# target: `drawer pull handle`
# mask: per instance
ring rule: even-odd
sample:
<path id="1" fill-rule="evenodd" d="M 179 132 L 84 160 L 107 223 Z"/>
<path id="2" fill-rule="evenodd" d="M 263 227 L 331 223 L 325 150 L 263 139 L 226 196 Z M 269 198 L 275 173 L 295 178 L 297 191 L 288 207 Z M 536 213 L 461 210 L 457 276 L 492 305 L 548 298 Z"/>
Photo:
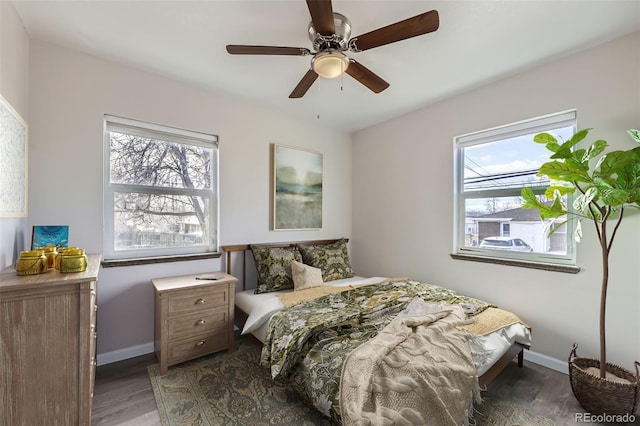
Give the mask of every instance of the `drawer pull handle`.
<path id="1" fill-rule="evenodd" d="M 198 347 L 202 346 L 202 344 L 203 346 L 205 342 L 206 341 L 202 340 L 198 342 L 197 342 L 195 346 Z"/>
<path id="2" fill-rule="evenodd" d="M 196 300 L 195 304 L 202 304 L 206 303 L 206 300 L 202 298 L 198 298 L 200 299 Z"/>
<path id="3" fill-rule="evenodd" d="M 197 321 L 196 321 L 195 325 L 197 326 L 198 325 L 203 325 L 207 322 L 205 321 L 207 320 L 201 319 Z"/>

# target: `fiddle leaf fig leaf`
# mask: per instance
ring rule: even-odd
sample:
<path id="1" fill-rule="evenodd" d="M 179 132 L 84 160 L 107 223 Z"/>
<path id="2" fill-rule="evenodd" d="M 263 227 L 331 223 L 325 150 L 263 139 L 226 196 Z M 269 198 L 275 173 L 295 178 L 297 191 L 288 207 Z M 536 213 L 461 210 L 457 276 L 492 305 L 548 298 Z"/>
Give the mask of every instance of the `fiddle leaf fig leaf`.
<path id="1" fill-rule="evenodd" d="M 575 133 L 569 141 L 572 145 L 572 146 L 578 143 L 584 139 L 592 128 L 586 128 Z"/>
<path id="2" fill-rule="evenodd" d="M 630 151 L 612 151 L 604 156 L 604 160 L 599 164 L 599 170 L 595 172 L 599 176 L 606 179 L 617 173 L 625 168 L 635 157 L 629 154 L 633 153 Z"/>
<path id="3" fill-rule="evenodd" d="M 549 205 L 542 204 L 539 209 L 540 213 L 540 217 L 543 219 L 554 219 L 563 216 L 567 214 L 567 210 L 559 198 L 555 198 L 551 204 Z"/>
<path id="4" fill-rule="evenodd" d="M 608 190 L 613 188 L 613 187 L 609 182 L 602 178 L 598 176 L 595 176 L 593 182 L 594 186 L 601 190 Z"/>
<path id="5" fill-rule="evenodd" d="M 600 158 L 597 162 L 594 167 L 594 171 L 595 170 L 597 171 L 600 167 L 601 165 L 604 161 L 606 157 L 606 155 L 605 155 L 601 157 Z M 595 173 L 597 173 L 596 171 Z"/>
<path id="6" fill-rule="evenodd" d="M 552 134 L 544 132 L 545 133 L 540 133 L 534 136 L 534 142 L 541 144 L 545 144 L 545 147 L 550 151 L 555 152 L 561 147 L 557 140 Z"/>
<path id="7" fill-rule="evenodd" d="M 610 190 L 602 191 L 601 196 L 602 201 L 608 205 L 615 207 L 625 204 L 628 200 L 629 196 L 628 191 L 621 189 L 612 189 Z"/>
<path id="8" fill-rule="evenodd" d="M 540 144 L 557 143 L 557 141 L 556 137 L 551 134 L 547 132 L 541 132 L 543 133 L 539 133 L 534 136 L 533 141 Z"/>
<path id="9" fill-rule="evenodd" d="M 570 182 L 577 181 L 582 182 L 589 181 L 590 178 L 583 168 L 577 168 L 567 160 L 566 162 L 558 161 L 554 161 L 545 163 L 539 168 L 538 176 L 547 176 L 552 179 Z"/>
<path id="10" fill-rule="evenodd" d="M 526 187 L 521 189 L 521 195 L 524 201 L 522 208 L 529 209 L 538 209 L 542 207 L 542 205 L 531 188 Z"/>
<path id="11" fill-rule="evenodd" d="M 583 235 L 582 230 L 581 223 L 580 219 L 576 224 L 575 232 L 574 237 L 575 241 L 579 243 L 581 240 Z"/>
<path id="12" fill-rule="evenodd" d="M 591 145 L 583 156 L 581 161 L 588 161 L 594 158 L 605 150 L 608 145 L 606 141 L 602 140 L 598 140 Z"/>
<path id="13" fill-rule="evenodd" d="M 585 160 L 586 152 L 588 152 L 584 149 L 578 149 L 573 152 L 572 156 L 572 160 L 579 164 L 582 168 L 587 169 L 588 169 L 588 160 Z"/>
<path id="14" fill-rule="evenodd" d="M 584 129 L 574 134 L 570 140 L 562 144 L 555 152 L 550 158 L 555 159 L 565 159 L 573 157 L 572 147 L 574 146 L 586 137 L 590 129 Z"/>
<path id="15" fill-rule="evenodd" d="M 598 189 L 595 187 L 590 187 L 584 193 L 574 199 L 573 205 L 574 209 L 584 212 L 587 212 L 589 208 L 589 203 L 591 203 L 598 194 Z"/>
<path id="16" fill-rule="evenodd" d="M 563 182 L 557 182 L 550 186 L 545 190 L 545 197 L 549 199 L 553 199 L 557 197 L 562 197 L 566 195 L 573 194 L 575 191 L 575 187 L 567 183 Z"/>

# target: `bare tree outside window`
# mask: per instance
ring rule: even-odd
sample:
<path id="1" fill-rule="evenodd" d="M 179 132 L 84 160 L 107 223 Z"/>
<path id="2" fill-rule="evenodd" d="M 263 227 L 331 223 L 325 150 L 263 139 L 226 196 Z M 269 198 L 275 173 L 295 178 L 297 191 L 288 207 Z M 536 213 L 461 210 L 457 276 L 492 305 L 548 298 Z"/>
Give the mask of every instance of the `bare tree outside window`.
<path id="1" fill-rule="evenodd" d="M 109 183 L 113 220 L 113 251 L 172 249 L 201 247 L 210 248 L 215 245 L 216 235 L 214 216 L 216 206 L 214 193 L 217 187 L 217 175 L 216 146 L 196 143 L 192 144 L 163 133 L 149 136 L 149 132 L 123 131 L 117 127 L 108 131 Z"/>

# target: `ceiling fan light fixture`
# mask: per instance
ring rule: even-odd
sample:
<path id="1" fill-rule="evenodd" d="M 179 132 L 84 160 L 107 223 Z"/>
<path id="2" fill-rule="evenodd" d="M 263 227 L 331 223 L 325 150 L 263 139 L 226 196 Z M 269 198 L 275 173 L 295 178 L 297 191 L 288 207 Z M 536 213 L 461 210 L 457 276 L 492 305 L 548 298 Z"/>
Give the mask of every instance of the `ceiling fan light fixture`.
<path id="1" fill-rule="evenodd" d="M 316 54 L 311 63 L 312 69 L 320 76 L 324 78 L 335 78 L 343 74 L 349 66 L 349 58 L 341 52 L 334 50 L 329 50 L 327 51 Z"/>

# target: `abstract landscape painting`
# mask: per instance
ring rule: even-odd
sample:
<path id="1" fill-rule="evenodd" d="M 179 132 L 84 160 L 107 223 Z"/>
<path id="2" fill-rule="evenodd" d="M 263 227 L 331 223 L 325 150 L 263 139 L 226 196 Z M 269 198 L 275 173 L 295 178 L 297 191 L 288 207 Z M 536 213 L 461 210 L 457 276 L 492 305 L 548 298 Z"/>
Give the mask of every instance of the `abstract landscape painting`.
<path id="1" fill-rule="evenodd" d="M 318 229 L 322 228 L 323 177 L 323 155 L 317 152 L 280 145 L 273 144 L 273 230 L 282 230 Z"/>

